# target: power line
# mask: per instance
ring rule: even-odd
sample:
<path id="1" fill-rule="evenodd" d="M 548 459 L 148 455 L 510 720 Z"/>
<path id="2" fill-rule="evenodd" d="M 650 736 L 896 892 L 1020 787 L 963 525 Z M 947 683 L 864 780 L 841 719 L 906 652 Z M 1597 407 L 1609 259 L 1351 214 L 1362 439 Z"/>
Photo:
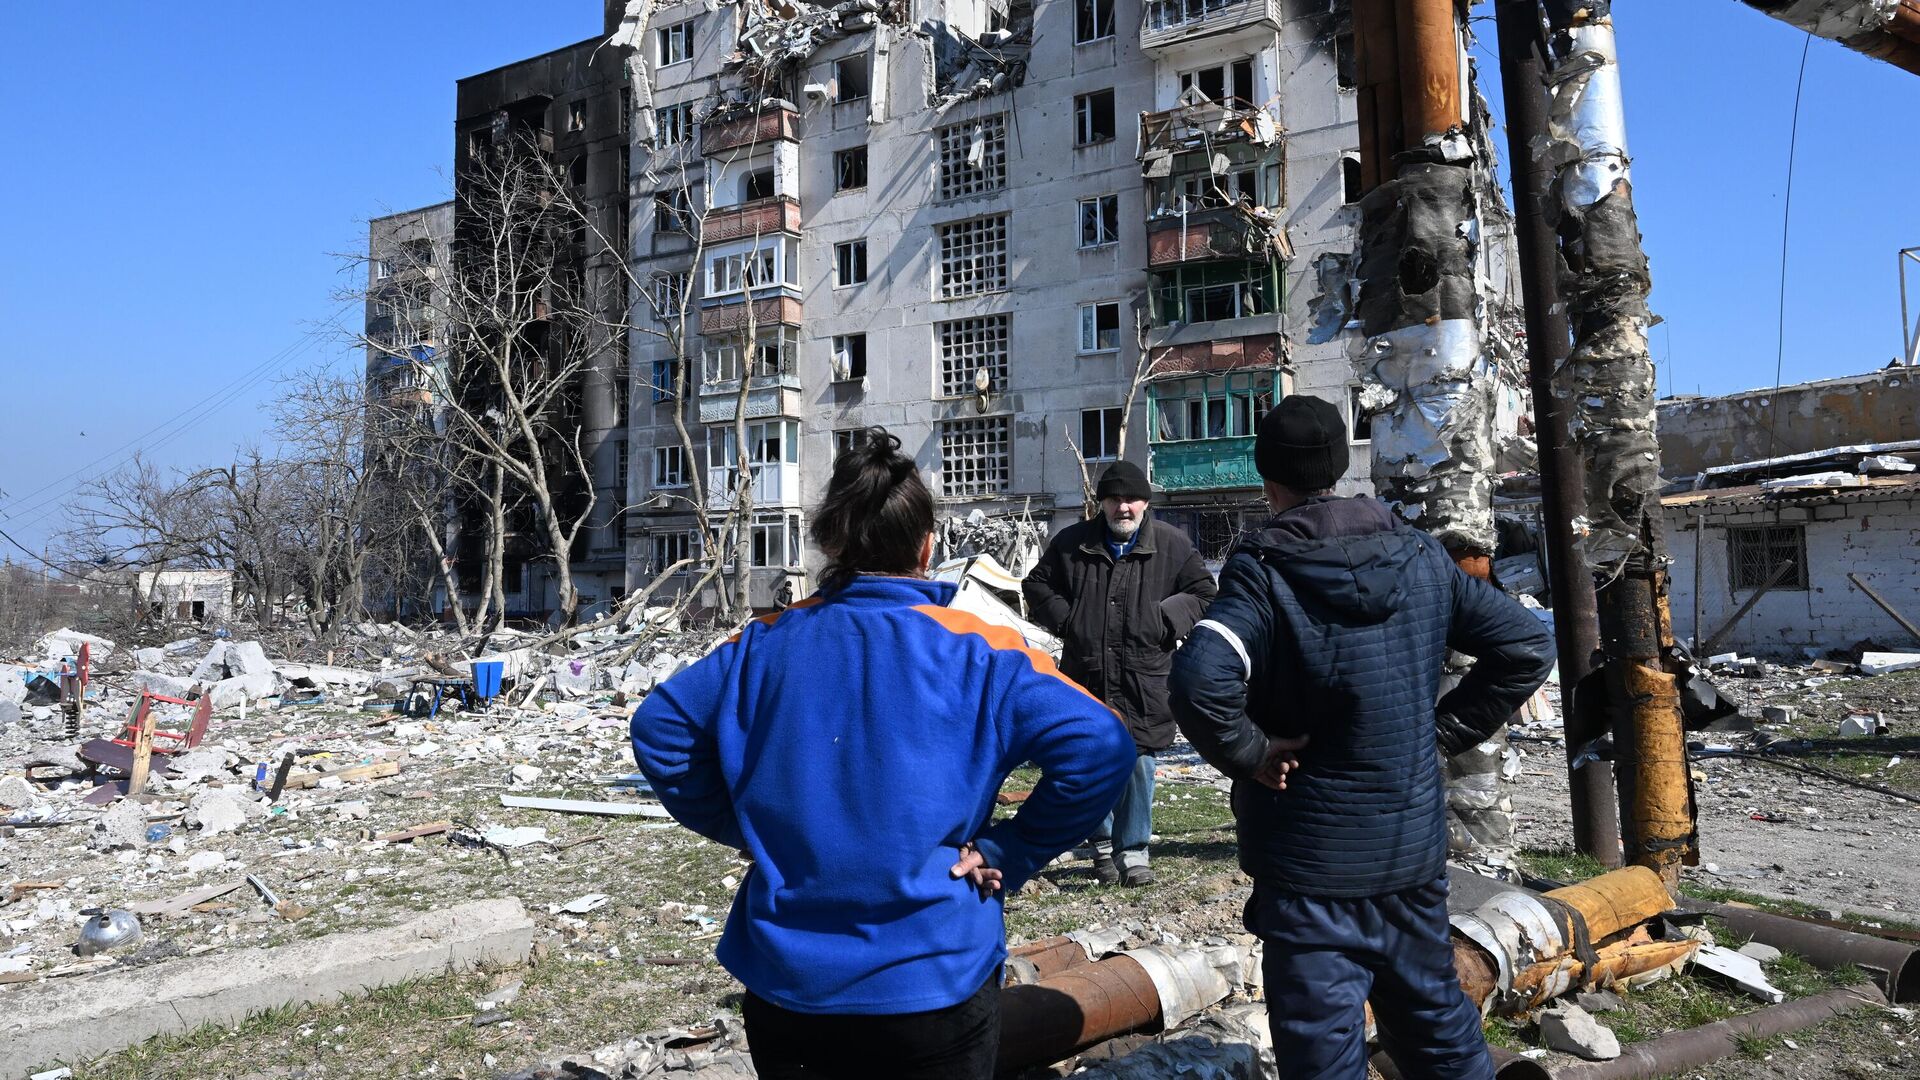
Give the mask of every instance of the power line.
<path id="1" fill-rule="evenodd" d="M 1791 127 L 1782 229 L 1777 322 L 1776 376 L 1771 399 L 1767 449 L 1762 459 L 1773 458 L 1777 437 L 1777 425 L 1780 400 L 1778 391 L 1783 381 L 1785 312 L 1793 183 L 1797 150 L 1797 137 L 1805 73 L 1813 35 L 1809 31 L 1806 35 L 1799 66 Z"/>

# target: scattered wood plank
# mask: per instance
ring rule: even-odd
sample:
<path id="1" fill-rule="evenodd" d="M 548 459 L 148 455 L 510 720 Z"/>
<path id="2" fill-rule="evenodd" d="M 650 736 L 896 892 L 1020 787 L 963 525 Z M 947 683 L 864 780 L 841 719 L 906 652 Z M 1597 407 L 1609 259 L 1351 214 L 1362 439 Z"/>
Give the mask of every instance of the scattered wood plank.
<path id="1" fill-rule="evenodd" d="M 323 780 L 330 778 L 338 778 L 344 781 L 351 781 L 389 777 L 396 775 L 402 770 L 398 761 L 384 761 L 366 765 L 294 774 L 288 777 L 284 786 L 287 790 L 314 788 Z"/>
<path id="2" fill-rule="evenodd" d="M 41 881 L 21 880 L 11 884 L 11 894 L 10 901 L 19 899 L 31 891 L 58 889 L 65 885 L 65 881 Z"/>
<path id="3" fill-rule="evenodd" d="M 502 794 L 501 806 L 566 813 L 611 816 L 639 816 L 655 818 L 670 818 L 670 814 L 660 804 L 615 802 L 530 797 Z"/>
<path id="4" fill-rule="evenodd" d="M 245 883 L 241 880 L 194 889 L 167 899 L 141 902 L 128 905 L 127 910 L 136 915 L 166 915 L 186 912 L 240 888 Z"/>
<path id="5" fill-rule="evenodd" d="M 449 819 L 424 824 L 407 829 L 383 834 L 372 837 L 375 842 L 390 843 L 401 843 L 428 836 L 443 834 L 451 829 L 453 824 Z"/>

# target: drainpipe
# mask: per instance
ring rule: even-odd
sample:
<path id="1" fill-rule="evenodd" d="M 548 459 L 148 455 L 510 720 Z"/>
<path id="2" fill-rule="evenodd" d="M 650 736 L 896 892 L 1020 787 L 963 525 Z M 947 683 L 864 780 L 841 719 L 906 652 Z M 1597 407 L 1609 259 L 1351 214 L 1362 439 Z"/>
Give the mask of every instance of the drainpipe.
<path id="1" fill-rule="evenodd" d="M 1649 274 L 1633 203 L 1617 54 L 1609 0 L 1545 0 L 1553 37 L 1550 145 L 1560 203 L 1565 305 L 1573 319 L 1575 344 L 1565 371 L 1572 438 L 1588 462 L 1582 514 L 1573 521 L 1582 554 L 1602 581 L 1596 602 L 1608 700 L 1613 711 L 1616 770 L 1626 861 L 1653 868 L 1671 885 L 1683 863 L 1697 862 L 1697 836 L 1676 678 L 1669 665 L 1673 642 L 1667 608 L 1667 564 L 1659 517 L 1660 458 L 1655 433 L 1654 372 L 1647 343 Z"/>
<path id="2" fill-rule="evenodd" d="M 1548 134 L 1545 28 L 1538 0 L 1499 0 L 1496 10 L 1519 253 L 1528 339 L 1530 380 L 1558 658 L 1574 838 L 1577 849 L 1611 868 L 1621 864 L 1619 825 L 1612 763 L 1595 759 L 1576 767 L 1575 756 L 1605 720 L 1574 715 L 1574 687 L 1591 672 L 1599 641 L 1592 574 L 1575 548 L 1572 522 L 1582 501 L 1584 464 L 1570 434 L 1570 401 L 1556 393 L 1555 381 L 1570 355 L 1571 328 L 1560 292 L 1561 263 L 1548 200 L 1552 197 L 1552 167 L 1539 151 Z"/>
<path id="3" fill-rule="evenodd" d="M 1821 37 L 1837 41 L 1848 48 L 1920 75 L 1920 0 L 1742 0 L 1747 6 Z"/>

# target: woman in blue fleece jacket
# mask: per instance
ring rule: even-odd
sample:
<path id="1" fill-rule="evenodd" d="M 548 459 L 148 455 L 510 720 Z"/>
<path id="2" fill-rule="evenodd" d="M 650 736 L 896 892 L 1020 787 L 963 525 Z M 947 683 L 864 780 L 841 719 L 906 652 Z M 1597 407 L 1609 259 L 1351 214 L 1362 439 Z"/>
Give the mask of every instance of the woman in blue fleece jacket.
<path id="1" fill-rule="evenodd" d="M 827 496 L 810 520 L 814 539 L 831 560 L 818 595 L 761 620 L 653 692 L 632 718 L 636 762 L 674 818 L 701 835 L 747 852 L 754 862 L 732 906 L 717 957 L 747 988 L 743 1016 L 760 1077 L 992 1078 L 999 1039 L 998 981 L 1005 954 L 1002 897 L 1092 830 L 1113 806 L 1133 764 L 1133 745 L 1119 719 L 1010 631 L 948 608 L 955 586 L 924 579 L 933 546 L 933 500 L 898 439 L 875 427 L 837 458 Z M 1032 760 L 1043 776 L 1016 816 L 993 822 L 994 798 L 1010 770 Z"/>

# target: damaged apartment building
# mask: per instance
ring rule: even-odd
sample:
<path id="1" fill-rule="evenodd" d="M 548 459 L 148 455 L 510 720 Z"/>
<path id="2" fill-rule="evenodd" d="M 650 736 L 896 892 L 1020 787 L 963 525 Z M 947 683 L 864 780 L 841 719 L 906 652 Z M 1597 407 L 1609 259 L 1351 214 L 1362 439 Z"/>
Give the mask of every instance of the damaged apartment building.
<path id="1" fill-rule="evenodd" d="M 732 506 L 741 461 L 751 470 L 754 605 L 801 588 L 804 510 L 822 494 L 836 449 L 859 427 L 882 424 L 902 438 L 950 514 L 1028 515 L 1049 530 L 1081 516 L 1091 477 L 1119 455 L 1149 466 L 1162 518 L 1189 530 L 1216 559 L 1262 504 L 1250 453 L 1255 419 L 1280 395 L 1298 389 L 1338 402 L 1355 419 L 1352 486 L 1367 483 L 1367 425 L 1342 343 L 1306 344 L 1315 257 L 1355 248 L 1356 114 L 1344 4 L 1320 0 L 977 0 L 778 5 L 633 3 L 608 12 L 611 42 L 633 50 L 633 259 L 638 279 L 627 535 L 631 585 L 701 552 L 691 501 L 700 486 L 716 518 Z M 745 402 L 745 448 L 736 446 L 736 416 Z"/>

